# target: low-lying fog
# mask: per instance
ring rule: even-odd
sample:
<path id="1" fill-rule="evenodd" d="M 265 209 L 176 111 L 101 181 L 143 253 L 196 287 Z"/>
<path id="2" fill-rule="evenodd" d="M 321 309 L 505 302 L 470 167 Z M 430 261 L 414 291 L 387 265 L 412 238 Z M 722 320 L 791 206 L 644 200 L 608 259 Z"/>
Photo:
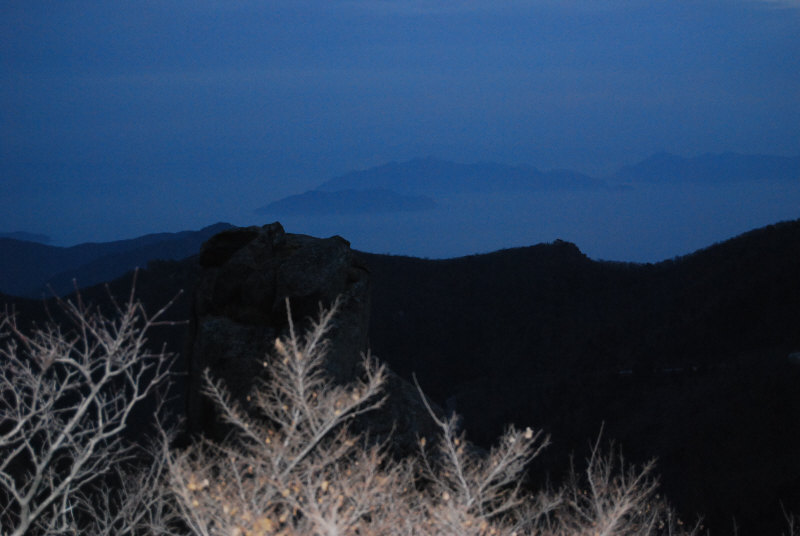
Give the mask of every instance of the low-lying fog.
<path id="1" fill-rule="evenodd" d="M 437 199 L 438 208 L 423 212 L 283 217 L 279 219 L 287 231 L 322 236 L 338 234 L 348 239 L 354 248 L 365 251 L 437 258 L 458 256 L 563 239 L 574 243 L 591 258 L 617 261 L 654 262 L 689 253 L 757 227 L 800 217 L 800 183 L 773 182 L 769 183 L 736 183 L 723 186 L 709 185 L 638 185 L 634 188 L 605 191 L 571 191 L 523 194 L 457 195 Z"/>

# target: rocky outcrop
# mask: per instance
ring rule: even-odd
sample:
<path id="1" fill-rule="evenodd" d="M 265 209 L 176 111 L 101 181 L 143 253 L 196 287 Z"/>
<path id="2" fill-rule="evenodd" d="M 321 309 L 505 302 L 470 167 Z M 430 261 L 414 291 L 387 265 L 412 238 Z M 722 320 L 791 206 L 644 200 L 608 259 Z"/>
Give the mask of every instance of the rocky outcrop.
<path id="1" fill-rule="evenodd" d="M 233 396 L 241 401 L 249 394 L 262 374 L 269 373 L 263 369 L 264 357 L 273 350 L 274 339 L 288 335 L 286 300 L 290 302 L 292 320 L 298 332 L 302 332 L 308 319 L 317 317 L 320 307 L 328 307 L 338 298 L 341 304 L 328 337 L 327 372 L 338 382 L 352 381 L 358 373 L 362 354 L 367 351 L 370 304 L 368 270 L 356 260 L 347 240 L 337 236 L 325 239 L 286 233 L 278 222 L 260 227 L 235 228 L 215 235 L 203 245 L 199 258 L 201 272 L 193 300 L 193 313 L 186 353 L 188 373 L 187 422 L 190 434 L 203 433 L 217 439 L 224 438 L 225 428 L 216 417 L 215 407 L 202 394 L 204 369 L 209 369 L 213 378 L 222 380 Z M 396 443 L 411 445 L 418 435 L 429 435 L 433 433 L 432 423 L 414 388 L 391 373 L 385 389 L 388 399 L 381 411 L 357 424 L 374 438 L 386 437 L 391 432 Z"/>
<path id="2" fill-rule="evenodd" d="M 263 372 L 262 363 L 276 338 L 287 334 L 288 326 L 286 299 L 290 302 L 293 322 L 300 331 L 308 319 L 317 316 L 320 307 L 329 307 L 339 297 L 341 304 L 330 338 L 330 348 L 326 365 L 330 374 L 339 382 L 354 378 L 361 354 L 367 349 L 369 309 L 368 272 L 357 263 L 347 241 L 337 236 L 325 239 L 286 233 L 278 222 L 261 227 L 235 228 L 215 235 L 203 245 L 199 258 L 201 273 L 194 296 L 192 321 L 187 352 L 189 378 L 187 408 L 189 432 L 210 432 L 212 436 L 220 432 L 213 418 L 214 410 L 202 395 L 203 372 L 207 367 L 215 378 L 222 379 L 234 397 L 241 398 L 250 393 L 256 380 Z"/>

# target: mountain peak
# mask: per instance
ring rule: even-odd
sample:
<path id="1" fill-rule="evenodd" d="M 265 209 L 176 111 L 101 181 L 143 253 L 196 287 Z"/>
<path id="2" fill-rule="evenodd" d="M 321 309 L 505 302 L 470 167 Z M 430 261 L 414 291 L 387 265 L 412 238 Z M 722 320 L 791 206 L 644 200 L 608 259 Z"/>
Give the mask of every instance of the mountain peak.
<path id="1" fill-rule="evenodd" d="M 558 190 L 580 188 L 601 188 L 606 186 L 603 181 L 579 173 L 562 171 L 542 172 L 532 166 L 515 166 L 492 162 L 483 162 L 468 164 L 453 162 L 430 156 L 401 162 L 394 162 L 363 170 L 351 172 L 329 180 L 320 185 L 318 191 L 367 190 L 384 189 L 407 195 L 433 195 L 447 193 L 472 193 Z"/>
<path id="2" fill-rule="evenodd" d="M 53 241 L 50 236 L 43 234 L 35 233 L 31 233 L 23 231 L 18 231 L 16 232 L 12 232 L 0 233 L 0 238 L 6 238 L 21 241 L 32 242 L 42 244 L 49 244 Z"/>

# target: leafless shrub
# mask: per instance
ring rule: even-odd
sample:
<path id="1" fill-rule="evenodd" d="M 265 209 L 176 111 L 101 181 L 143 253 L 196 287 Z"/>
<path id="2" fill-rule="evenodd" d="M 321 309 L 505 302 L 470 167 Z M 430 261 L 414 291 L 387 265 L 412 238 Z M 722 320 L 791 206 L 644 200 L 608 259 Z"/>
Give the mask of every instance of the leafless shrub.
<path id="1" fill-rule="evenodd" d="M 144 332 L 156 324 L 163 310 L 149 319 L 132 297 L 113 322 L 70 302 L 64 305 L 76 329 L 66 334 L 52 327 L 28 337 L 19 331 L 12 317 L 2 321 L 9 340 L 0 352 L 0 394 L 3 404 L 0 423 L 0 485 L 3 534 L 187 535 L 214 536 L 318 535 L 333 536 L 353 535 L 568 536 L 695 534 L 678 521 L 657 494 L 651 463 L 640 469 L 627 466 L 620 456 L 603 455 L 596 444 L 583 472 L 576 472 L 562 489 L 531 492 L 523 485 L 526 466 L 548 443 L 540 432 L 510 428 L 488 454 L 473 448 L 458 429 L 456 418 L 441 419 L 428 407 L 441 432 L 438 441 L 419 440 L 420 455 L 399 461 L 389 455 L 388 448 L 350 430 L 351 418 L 381 406 L 385 368 L 366 355 L 361 379 L 347 386 L 335 384 L 324 372 L 326 337 L 338 304 L 321 314 L 304 335 L 298 335 L 291 323 L 288 337 L 276 341 L 274 354 L 263 362 L 270 374 L 248 398 L 247 408 L 239 405 L 206 371 L 206 391 L 232 432 L 222 444 L 201 439 L 185 449 L 172 449 L 167 432 L 144 464 L 133 464 L 133 452 L 120 435 L 134 406 L 167 377 L 168 356 L 146 352 Z"/>
<path id="2" fill-rule="evenodd" d="M 5 340 L 0 350 L 0 504 L 0 521 L 3 533 L 11 535 L 59 534 L 77 532 L 79 513 L 96 499 L 90 490 L 132 455 L 132 446 L 124 441 L 122 434 L 135 407 L 148 397 L 168 377 L 171 358 L 166 352 L 152 353 L 147 350 L 146 331 L 157 324 L 166 307 L 149 318 L 132 292 L 127 303 L 121 305 L 112 300 L 117 317 L 109 319 L 78 302 L 62 301 L 61 306 L 71 326 L 68 332 L 54 325 L 23 334 L 13 316 L 4 316 L 0 325 Z"/>
<path id="3" fill-rule="evenodd" d="M 147 452 L 138 463 L 115 467 L 114 486 L 104 486 L 90 497 L 83 498 L 81 505 L 85 513 L 80 532 L 96 536 L 185 535 L 186 533 L 174 508 L 171 495 L 166 484 L 166 461 L 154 452 Z"/>
<path id="4" fill-rule="evenodd" d="M 794 514 L 787 511 L 782 504 L 781 507 L 786 524 L 788 532 L 784 533 L 783 536 L 796 536 L 800 533 L 800 529 L 798 529 L 798 516 Z"/>
<path id="5" fill-rule="evenodd" d="M 384 519 L 382 505 L 389 505 L 405 476 L 398 466 L 385 468 L 387 458 L 379 446 L 367 447 L 361 439 L 350 433 L 347 424 L 352 417 L 378 407 L 383 401 L 378 395 L 385 376 L 385 368 L 369 358 L 364 358 L 364 378 L 351 386 L 336 386 L 323 372 L 326 343 L 324 338 L 336 309 L 335 305 L 316 320 L 302 339 L 296 334 L 290 318 L 290 336 L 285 340 L 276 340 L 274 357 L 263 365 L 269 367 L 270 378 L 249 399 L 261 415 L 257 418 L 231 400 L 221 384 L 213 382 L 208 374 L 206 394 L 215 401 L 224 419 L 233 429 L 232 439 L 222 446 L 203 440 L 183 452 L 169 454 L 170 484 L 182 516 L 194 533 L 204 535 L 235 535 L 266 534 L 281 530 L 293 534 L 350 534 L 369 520 Z"/>
<path id="6" fill-rule="evenodd" d="M 594 451 L 582 478 L 576 477 L 562 490 L 531 493 L 522 486 L 525 467 L 548 442 L 538 431 L 510 428 L 488 454 L 479 452 L 458 432 L 456 419 L 440 419 L 428 408 L 442 433 L 437 443 L 420 439 L 420 456 L 399 461 L 350 431 L 348 423 L 351 417 L 379 406 L 384 369 L 366 356 L 363 379 L 351 386 L 336 386 L 323 372 L 326 334 L 336 307 L 321 314 L 301 339 L 290 324 L 289 337 L 275 342 L 275 354 L 264 363 L 271 373 L 249 398 L 259 417 L 236 405 L 220 383 L 207 376 L 207 394 L 215 403 L 234 432 L 224 445 L 201 439 L 188 450 L 168 453 L 169 485 L 182 517 L 193 533 L 204 536 L 317 535 L 471 535 L 619 535 L 685 534 L 683 527 L 672 521 L 668 509 L 654 496 L 655 482 L 650 478 L 651 464 L 638 472 Z"/>
<path id="7" fill-rule="evenodd" d="M 601 454 L 598 438 L 586 463 L 586 468 L 581 475 L 573 469 L 570 480 L 564 491 L 564 506 L 557 511 L 558 534 L 602 536 L 638 536 L 662 534 L 667 535 L 693 535 L 699 532 L 699 525 L 689 528 L 677 517 L 656 492 L 658 483 L 653 476 L 654 462 L 650 462 L 641 468 L 630 466 L 625 462 L 621 454 L 615 455 L 613 446 L 608 454 Z"/>
<path id="8" fill-rule="evenodd" d="M 421 441 L 422 476 L 426 484 L 425 515 L 437 534 L 489 534 L 501 527 L 507 531 L 518 529 L 531 522 L 530 518 L 515 519 L 511 512 L 517 511 L 530 499 L 522 490 L 522 476 L 527 465 L 547 444 L 547 439 L 529 428 L 519 431 L 512 427 L 507 430 L 496 447 L 492 448 L 487 456 L 483 456 L 468 444 L 463 433 L 457 433 L 457 417 L 453 416 L 447 420 L 439 419 L 428 405 L 429 411 L 442 433 L 434 455 L 428 452 L 425 442 Z M 559 502 L 554 497 L 549 503 L 553 506 Z M 530 513 L 536 515 L 544 512 Z"/>

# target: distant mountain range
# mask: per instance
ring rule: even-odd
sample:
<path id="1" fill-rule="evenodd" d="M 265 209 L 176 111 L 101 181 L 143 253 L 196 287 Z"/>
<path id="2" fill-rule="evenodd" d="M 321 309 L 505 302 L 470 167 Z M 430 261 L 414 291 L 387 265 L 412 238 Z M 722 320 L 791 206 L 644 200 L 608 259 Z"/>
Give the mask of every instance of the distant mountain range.
<path id="1" fill-rule="evenodd" d="M 566 171 L 555 171 L 543 172 L 529 166 L 512 166 L 495 163 L 462 164 L 431 158 L 422 158 L 400 163 L 391 163 L 361 171 L 352 172 L 325 182 L 316 189 L 321 191 L 360 190 L 377 188 L 396 191 L 401 193 L 430 195 L 452 193 L 482 193 L 503 191 L 602 188 L 606 186 L 605 182 L 576 172 Z"/>
<path id="2" fill-rule="evenodd" d="M 602 179 L 569 170 L 542 171 L 530 166 L 513 166 L 490 162 L 471 164 L 456 163 L 430 157 L 390 163 L 360 171 L 354 171 L 326 181 L 313 190 L 281 199 L 256 209 L 256 213 L 269 216 L 379 213 L 414 211 L 434 209 L 440 197 L 456 194 L 483 194 L 505 192 L 548 192 L 570 190 L 603 190 L 635 187 L 638 183 L 697 183 L 720 184 L 739 181 L 800 180 L 800 158 L 730 153 L 704 155 L 691 158 L 685 158 L 667 153 L 659 153 Z"/>
<path id="3" fill-rule="evenodd" d="M 202 243 L 215 234 L 230 227 L 228 223 L 218 223 L 197 231 L 152 234 L 132 239 L 101 243 L 87 243 L 69 247 L 59 247 L 10 238 L 0 238 L 0 293 L 36 298 L 68 293 L 73 290 L 73 279 L 81 288 L 113 279 L 137 267 L 145 267 L 150 260 L 178 260 L 197 253 Z"/>
<path id="4" fill-rule="evenodd" d="M 323 183 L 317 189 L 280 199 L 257 210 L 258 214 L 271 220 L 294 215 L 313 216 L 399 212 L 418 212 L 437 209 L 439 198 L 459 194 L 480 196 L 496 192 L 549 192 L 559 190 L 606 190 L 626 184 L 635 189 L 638 184 L 720 184 L 737 181 L 800 181 L 800 158 L 728 153 L 687 158 L 661 153 L 603 179 L 565 170 L 542 172 L 530 166 L 510 166 L 494 163 L 462 164 L 427 158 L 388 164 L 339 176 Z M 111 279 L 152 259 L 175 260 L 194 254 L 205 239 L 229 225 L 220 223 L 198 231 L 153 234 L 130 240 L 82 244 L 66 248 L 43 244 L 49 237 L 26 233 L 8 233 L 0 238 L 0 291 L 13 295 L 35 297 L 71 292 L 74 279 L 82 287 Z"/>
<path id="5" fill-rule="evenodd" d="M 561 170 L 542 172 L 530 166 L 512 166 L 495 163 L 461 164 L 428 157 L 400 163 L 394 162 L 365 170 L 352 172 L 326 181 L 314 190 L 284 198 L 257 209 L 255 213 L 277 217 L 288 215 L 361 214 L 417 211 L 433 209 L 437 206 L 436 199 L 449 194 L 484 194 L 493 192 L 548 191 L 571 189 L 598 189 L 607 187 L 606 182 L 575 172 Z"/>
<path id="6" fill-rule="evenodd" d="M 31 233 L 25 232 L 10 232 L 8 233 L 0 233 L 0 238 L 7 238 L 16 240 L 34 242 L 44 244 L 49 244 L 52 240 L 49 236 L 42 234 Z"/>

